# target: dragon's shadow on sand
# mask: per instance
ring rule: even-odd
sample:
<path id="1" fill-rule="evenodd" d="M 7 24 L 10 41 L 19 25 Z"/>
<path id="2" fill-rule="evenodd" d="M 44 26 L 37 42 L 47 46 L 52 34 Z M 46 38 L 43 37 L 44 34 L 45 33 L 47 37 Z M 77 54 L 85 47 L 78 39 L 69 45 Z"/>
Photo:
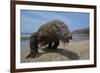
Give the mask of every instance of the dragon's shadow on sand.
<path id="1" fill-rule="evenodd" d="M 71 60 L 79 60 L 79 58 L 80 58 L 76 52 L 71 51 L 60 48 L 54 49 L 50 49 L 49 47 L 49 50 L 47 47 L 42 49 L 45 53 L 41 53 L 39 54 L 41 57 L 42 54 L 51 53 L 59 53 L 59 54 L 69 58 Z"/>

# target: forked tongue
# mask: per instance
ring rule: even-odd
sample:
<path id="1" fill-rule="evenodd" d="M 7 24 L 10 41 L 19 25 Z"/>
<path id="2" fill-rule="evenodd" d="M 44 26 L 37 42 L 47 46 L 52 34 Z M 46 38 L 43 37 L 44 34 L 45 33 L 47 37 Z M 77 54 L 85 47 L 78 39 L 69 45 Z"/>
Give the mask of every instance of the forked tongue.
<path id="1" fill-rule="evenodd" d="M 66 42 L 62 42 L 63 48 L 65 49 L 67 43 Z"/>

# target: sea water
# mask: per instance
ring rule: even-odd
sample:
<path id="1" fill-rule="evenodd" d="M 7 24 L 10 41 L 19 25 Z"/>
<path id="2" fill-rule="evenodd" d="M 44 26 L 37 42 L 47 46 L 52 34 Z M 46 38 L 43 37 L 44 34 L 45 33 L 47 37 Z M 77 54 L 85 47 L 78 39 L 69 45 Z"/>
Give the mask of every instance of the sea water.
<path id="1" fill-rule="evenodd" d="M 29 49 L 30 48 L 29 43 L 29 38 L 31 34 L 32 33 L 23 33 L 25 34 L 21 34 L 21 49 Z M 72 41 L 74 42 L 78 42 L 84 40 L 89 40 L 89 35 L 87 34 L 73 34 L 72 37 Z"/>

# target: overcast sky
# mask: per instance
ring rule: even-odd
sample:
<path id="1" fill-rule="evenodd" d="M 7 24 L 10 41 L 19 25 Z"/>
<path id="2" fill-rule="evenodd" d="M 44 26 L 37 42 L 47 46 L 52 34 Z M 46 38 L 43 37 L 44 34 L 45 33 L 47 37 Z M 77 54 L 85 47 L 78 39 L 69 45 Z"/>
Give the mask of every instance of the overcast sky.
<path id="1" fill-rule="evenodd" d="M 89 27 L 89 13 L 85 13 L 73 12 L 62 12 L 48 11 L 43 11 L 29 10 L 21 10 L 21 32 L 24 33 L 31 33 L 37 31 L 40 26 L 52 20 L 57 19 L 64 22 L 64 23 L 69 27 L 70 31 L 73 31 L 78 29 L 85 28 Z"/>

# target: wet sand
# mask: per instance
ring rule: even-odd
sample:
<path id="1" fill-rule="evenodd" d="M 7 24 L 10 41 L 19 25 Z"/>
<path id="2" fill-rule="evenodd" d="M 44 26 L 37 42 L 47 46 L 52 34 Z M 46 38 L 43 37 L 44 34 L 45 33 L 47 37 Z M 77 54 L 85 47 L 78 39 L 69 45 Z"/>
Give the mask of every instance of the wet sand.
<path id="1" fill-rule="evenodd" d="M 78 60 L 85 60 L 89 59 L 89 40 L 83 40 L 78 42 L 70 41 L 70 42 L 68 46 L 66 44 L 65 50 L 64 47 L 60 41 L 60 44 L 57 49 L 53 50 L 49 50 L 46 48 L 40 48 L 38 49 L 39 51 L 40 56 L 36 58 L 30 58 L 26 59 L 26 57 L 29 53 L 30 51 L 31 50 L 27 48 L 21 49 L 21 62 L 24 63 L 37 62 L 41 62 L 56 61 L 63 61 Z"/>

